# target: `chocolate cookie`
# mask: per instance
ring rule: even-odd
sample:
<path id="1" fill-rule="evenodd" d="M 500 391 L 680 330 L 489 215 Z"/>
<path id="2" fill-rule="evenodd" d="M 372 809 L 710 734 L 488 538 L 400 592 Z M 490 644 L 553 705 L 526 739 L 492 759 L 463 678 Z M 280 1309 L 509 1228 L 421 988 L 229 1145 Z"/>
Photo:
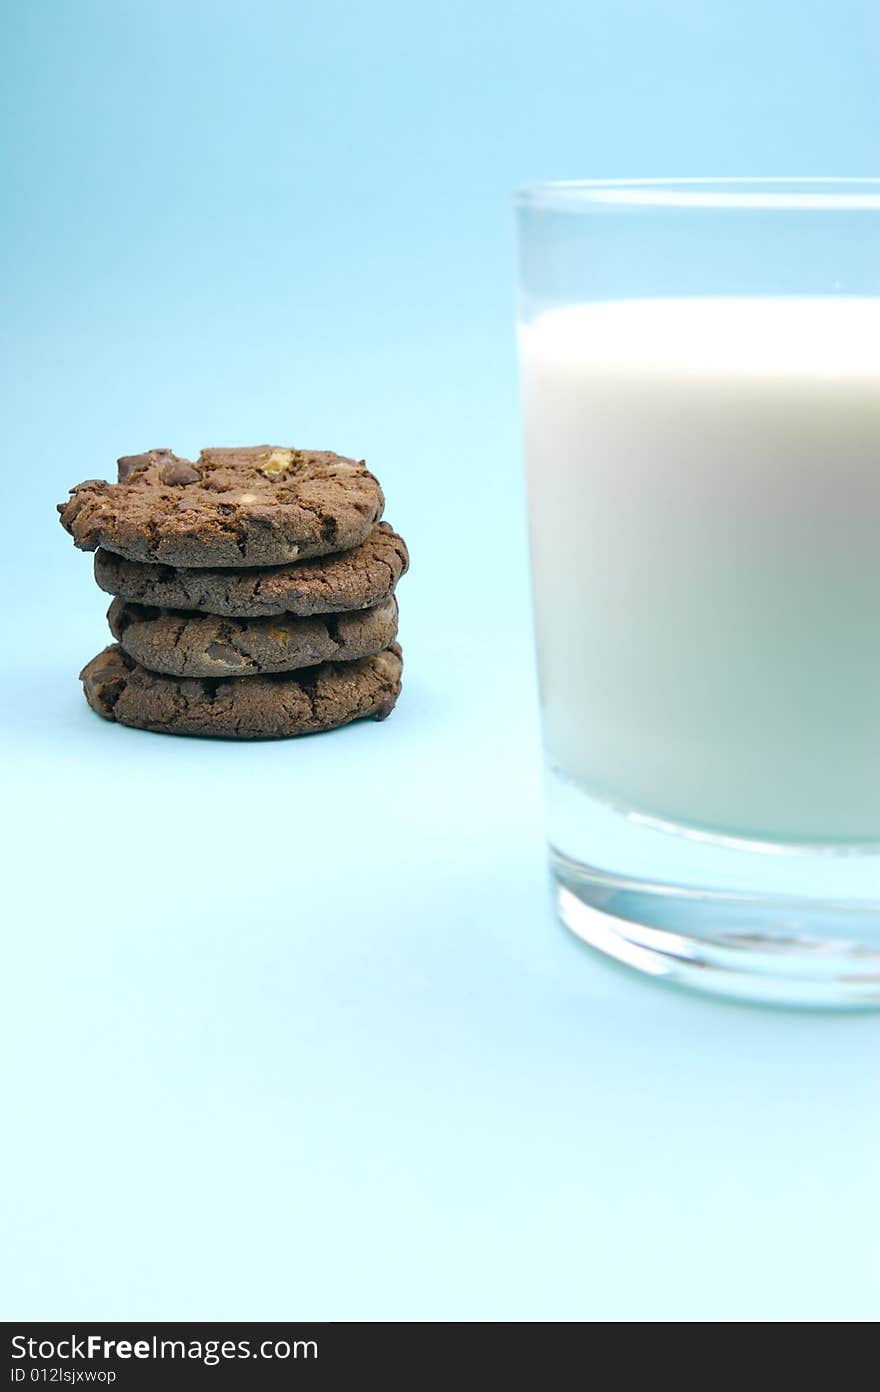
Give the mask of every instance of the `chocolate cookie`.
<path id="1" fill-rule="evenodd" d="M 317 617 L 282 616 L 240 620 L 146 607 L 114 598 L 107 615 L 111 632 L 131 658 L 152 671 L 175 676 L 216 678 L 288 671 L 329 661 L 351 661 L 380 652 L 395 640 L 397 629 L 397 604 L 393 596 L 376 608 Z"/>
<path id="2" fill-rule="evenodd" d="M 161 449 L 118 460 L 119 482 L 88 481 L 77 486 L 66 503 L 58 505 L 62 524 L 82 550 L 101 546 L 134 560 L 189 567 L 240 566 L 271 566 L 352 548 L 365 540 L 383 511 L 382 489 L 363 463 L 331 453 L 267 446 L 203 450 L 195 464 Z"/>
<path id="3" fill-rule="evenodd" d="M 401 650 L 396 643 L 376 655 L 348 663 L 327 663 L 293 673 L 212 680 L 155 675 L 136 663 L 115 643 L 90 661 L 81 673 L 86 699 L 94 711 L 106 719 L 133 727 L 164 733 L 240 739 L 279 738 L 335 728 L 361 718 L 383 719 L 389 715 L 399 695 L 402 665 Z"/>
<path id="4" fill-rule="evenodd" d="M 223 616 L 245 618 L 286 613 L 308 615 L 372 607 L 389 597 L 409 563 L 405 542 L 384 522 L 380 522 L 361 545 L 340 554 L 276 567 L 260 569 L 180 569 L 128 560 L 102 548 L 95 555 L 95 578 L 101 589 L 126 600 L 157 607 L 210 613 Z"/>

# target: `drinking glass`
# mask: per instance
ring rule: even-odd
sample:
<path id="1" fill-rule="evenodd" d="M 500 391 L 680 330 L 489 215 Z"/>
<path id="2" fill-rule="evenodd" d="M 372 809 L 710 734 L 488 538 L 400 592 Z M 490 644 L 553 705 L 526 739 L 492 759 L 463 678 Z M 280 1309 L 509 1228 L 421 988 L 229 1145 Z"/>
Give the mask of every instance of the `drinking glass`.
<path id="1" fill-rule="evenodd" d="M 519 334 L 535 623 L 546 769 L 548 841 L 556 905 L 563 922 L 588 944 L 645 973 L 720 994 L 769 1002 L 823 1006 L 880 1004 L 880 180 L 711 180 L 554 182 L 518 193 Z"/>

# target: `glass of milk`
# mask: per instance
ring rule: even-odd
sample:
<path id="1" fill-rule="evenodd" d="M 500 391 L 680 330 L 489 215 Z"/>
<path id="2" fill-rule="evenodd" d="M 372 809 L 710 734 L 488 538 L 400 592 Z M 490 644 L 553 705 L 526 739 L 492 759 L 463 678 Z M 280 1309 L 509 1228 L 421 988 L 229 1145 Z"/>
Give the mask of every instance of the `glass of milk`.
<path id="1" fill-rule="evenodd" d="M 880 180 L 656 180 L 558 183 L 527 189 L 518 194 L 520 347 L 536 636 L 547 774 L 548 835 L 557 908 L 565 924 L 591 945 L 647 973 L 722 994 L 798 1005 L 880 1005 Z"/>

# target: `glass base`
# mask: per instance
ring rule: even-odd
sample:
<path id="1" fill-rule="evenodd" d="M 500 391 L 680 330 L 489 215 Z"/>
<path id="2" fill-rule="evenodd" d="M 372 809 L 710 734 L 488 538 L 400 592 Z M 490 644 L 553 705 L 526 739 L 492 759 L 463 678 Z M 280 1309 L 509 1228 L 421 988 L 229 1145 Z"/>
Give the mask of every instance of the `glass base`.
<path id="1" fill-rule="evenodd" d="M 766 1004 L 819 1008 L 880 1008 L 880 847 L 837 847 L 734 842 L 630 816 L 597 800 L 552 772 L 547 795 L 556 908 L 563 923 L 584 942 L 622 963 L 654 977 L 716 995 Z"/>

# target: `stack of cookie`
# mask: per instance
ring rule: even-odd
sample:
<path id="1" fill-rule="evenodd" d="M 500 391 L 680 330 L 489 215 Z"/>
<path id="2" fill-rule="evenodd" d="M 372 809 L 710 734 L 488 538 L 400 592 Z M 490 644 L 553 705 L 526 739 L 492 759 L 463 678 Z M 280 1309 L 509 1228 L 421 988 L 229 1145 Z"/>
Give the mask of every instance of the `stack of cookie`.
<path id="1" fill-rule="evenodd" d="M 107 617 L 115 640 L 80 673 L 89 706 L 108 720 L 158 732 L 231 738 L 277 738 L 330 729 L 367 716 L 382 720 L 392 711 L 400 690 L 402 661 L 398 643 L 395 586 L 409 564 L 405 543 L 381 518 L 385 501 L 379 483 L 363 463 L 327 452 L 262 446 L 204 450 L 195 463 L 160 449 L 118 460 L 118 482 L 91 481 L 78 485 L 59 509 L 62 524 L 81 549 L 94 550 L 97 585 L 114 597 Z"/>

